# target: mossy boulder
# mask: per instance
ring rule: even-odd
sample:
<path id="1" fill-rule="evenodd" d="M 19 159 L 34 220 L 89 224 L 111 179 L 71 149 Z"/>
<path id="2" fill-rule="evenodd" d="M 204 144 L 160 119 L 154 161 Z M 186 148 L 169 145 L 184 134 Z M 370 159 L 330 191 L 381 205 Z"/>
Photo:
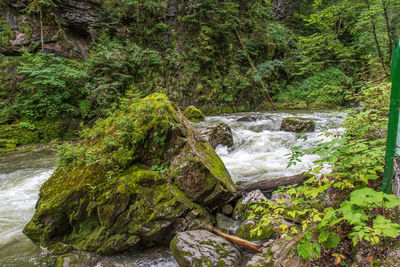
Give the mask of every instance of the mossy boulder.
<path id="1" fill-rule="evenodd" d="M 282 131 L 286 131 L 299 133 L 302 132 L 311 132 L 315 131 L 315 123 L 312 119 L 296 117 L 288 117 L 283 119 L 281 125 L 280 130 Z"/>
<path id="2" fill-rule="evenodd" d="M 192 106 L 188 106 L 185 110 L 184 112 L 184 116 L 189 120 L 195 122 L 205 121 L 204 120 L 205 118 L 201 110 L 196 108 L 197 107 Z"/>
<path id="3" fill-rule="evenodd" d="M 42 246 L 47 247 L 57 242 L 73 245 L 76 249 L 104 254 L 114 254 L 133 249 L 167 243 L 176 232 L 195 228 L 211 220 L 209 213 L 232 199 L 236 189 L 223 163 L 209 144 L 193 128 L 177 107 L 163 94 L 153 94 L 143 99 L 133 101 L 124 108 L 105 119 L 97 121 L 92 129 L 83 134 L 83 141 L 75 147 L 66 144 L 59 152 L 60 165 L 49 179 L 42 185 L 34 216 L 24 229 L 24 233 L 35 242 Z"/>
<path id="4" fill-rule="evenodd" d="M 197 230 L 195 231 L 191 231 L 178 233 L 170 243 L 170 249 L 173 256 L 181 267 L 190 267 L 194 266 L 198 267 L 209 266 L 228 267 L 241 266 L 242 257 L 237 248 L 225 239 L 205 230 Z"/>

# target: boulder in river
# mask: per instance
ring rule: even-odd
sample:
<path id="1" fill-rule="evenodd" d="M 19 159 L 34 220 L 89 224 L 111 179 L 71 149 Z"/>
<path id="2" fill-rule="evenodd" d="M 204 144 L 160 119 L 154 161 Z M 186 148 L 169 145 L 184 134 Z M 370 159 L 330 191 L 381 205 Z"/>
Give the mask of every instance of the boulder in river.
<path id="1" fill-rule="evenodd" d="M 282 131 L 294 132 L 298 133 L 303 132 L 311 132 L 315 131 L 315 122 L 311 119 L 296 117 L 288 117 L 283 119 L 280 129 Z"/>
<path id="2" fill-rule="evenodd" d="M 205 230 L 196 230 L 194 231 L 190 231 L 178 233 L 170 243 L 170 249 L 173 256 L 181 267 L 204 266 L 219 266 L 224 267 L 237 266 L 241 266 L 242 257 L 240 252 L 235 246 L 225 239 Z"/>
<path id="3" fill-rule="evenodd" d="M 202 133 L 209 142 L 214 149 L 219 145 L 223 145 L 228 147 L 229 148 L 233 147 L 234 143 L 233 142 L 232 131 L 229 125 L 225 123 L 221 123 L 216 126 Z"/>
<path id="4" fill-rule="evenodd" d="M 252 116 L 244 116 L 238 119 L 237 120 L 237 121 L 244 122 L 254 122 L 258 120 L 254 117 Z"/>
<path id="5" fill-rule="evenodd" d="M 34 216 L 24 229 L 26 235 L 41 246 L 48 247 L 57 242 L 73 245 L 76 249 L 104 254 L 114 254 L 133 249 L 167 243 L 177 232 L 196 228 L 210 221 L 210 212 L 222 206 L 234 197 L 236 189 L 224 164 L 209 144 L 193 128 L 177 107 L 163 94 L 154 94 L 140 100 L 134 100 L 124 109 L 116 112 L 108 118 L 97 121 L 93 128 L 85 133 L 83 141 L 75 147 L 65 146 L 59 150 L 60 164 L 51 177 L 42 185 Z"/>
<path id="6" fill-rule="evenodd" d="M 197 107 L 192 106 L 188 106 L 183 113 L 187 119 L 191 121 L 196 122 L 204 121 L 205 117 L 200 109 L 195 108 Z"/>

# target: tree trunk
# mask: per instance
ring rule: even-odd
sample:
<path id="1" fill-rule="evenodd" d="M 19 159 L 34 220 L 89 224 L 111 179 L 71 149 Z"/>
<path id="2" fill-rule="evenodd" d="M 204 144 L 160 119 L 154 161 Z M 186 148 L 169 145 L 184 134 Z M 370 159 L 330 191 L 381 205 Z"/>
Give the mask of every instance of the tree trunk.
<path id="1" fill-rule="evenodd" d="M 393 41 L 394 41 L 391 35 L 390 28 L 389 20 L 388 16 L 387 5 L 385 4 L 385 0 L 381 0 L 382 5 L 383 9 L 383 14 L 385 19 L 387 38 L 388 36 L 388 52 L 389 66 L 390 64 L 392 55 L 393 47 Z"/>
<path id="2" fill-rule="evenodd" d="M 257 69 L 253 63 L 252 59 L 250 57 L 240 36 L 237 30 L 235 30 L 241 46 L 247 58 L 252 70 L 253 74 L 257 72 Z M 274 111 L 277 111 L 277 109 L 273 101 L 268 92 L 268 90 L 262 80 L 260 80 L 260 84 L 264 90 L 266 94 L 268 100 L 272 107 Z"/>
<path id="3" fill-rule="evenodd" d="M 43 25 L 42 10 L 39 11 L 40 27 L 41 43 L 41 52 L 44 52 L 44 40 Z"/>
<path id="4" fill-rule="evenodd" d="M 301 184 L 306 180 L 312 177 L 311 175 L 302 173 L 304 174 L 302 174 L 286 177 L 276 178 L 272 179 L 268 179 L 257 182 L 250 184 L 238 187 L 238 192 L 241 193 L 250 192 L 258 189 L 264 193 L 269 193 L 274 191 L 280 187 L 281 186 L 286 186 L 296 184 Z"/>

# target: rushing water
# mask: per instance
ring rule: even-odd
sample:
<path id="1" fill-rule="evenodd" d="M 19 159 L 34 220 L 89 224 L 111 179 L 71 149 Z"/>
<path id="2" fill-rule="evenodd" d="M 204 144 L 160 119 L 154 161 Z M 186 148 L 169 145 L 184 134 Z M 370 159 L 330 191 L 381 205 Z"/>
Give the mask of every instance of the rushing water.
<path id="1" fill-rule="evenodd" d="M 294 175 L 305 171 L 309 169 L 318 156 L 312 155 L 306 155 L 301 158 L 301 162 L 286 169 L 289 159 L 288 154 L 290 154 L 292 147 L 300 146 L 304 148 L 308 148 L 319 141 L 329 140 L 333 136 L 327 137 L 324 133 L 342 133 L 343 129 L 339 128 L 343 121 L 343 114 L 328 112 L 314 112 L 291 114 L 279 112 L 280 113 L 248 113 L 219 116 L 207 117 L 204 122 L 196 123 L 195 127 L 200 131 L 210 127 L 216 126 L 220 123 L 226 123 L 231 127 L 234 141 L 234 147 L 230 150 L 223 146 L 217 146 L 216 151 L 224 162 L 232 177 L 235 182 L 240 181 L 245 183 L 254 182 L 259 180 Z M 280 126 L 283 118 L 293 116 L 308 118 L 315 120 L 316 128 L 315 132 L 301 134 L 297 134 L 289 132 L 280 131 Z M 255 122 L 250 122 L 236 121 L 241 117 L 249 115 L 257 119 Z"/>
<path id="2" fill-rule="evenodd" d="M 214 126 L 222 122 L 226 123 L 232 127 L 234 142 L 234 148 L 230 150 L 220 145 L 216 150 L 224 162 L 235 181 L 251 182 L 259 180 L 296 174 L 307 170 L 317 157 L 308 155 L 304 156 L 302 162 L 290 168 L 286 168 L 291 147 L 297 146 L 308 147 L 318 141 L 327 139 L 322 133 L 327 132 L 341 132 L 340 125 L 342 121 L 342 115 L 329 112 L 296 113 L 296 116 L 315 119 L 316 125 L 316 132 L 300 135 L 279 131 L 281 121 L 285 117 L 294 115 L 285 113 L 248 113 L 219 116 L 207 117 L 205 122 L 193 124 L 199 130 Z M 22 234 L 23 227 L 32 217 L 40 186 L 44 181 L 50 177 L 56 166 L 55 155 L 49 152 L 15 153 L 0 156 L 0 266 L 12 267 L 41 266 L 45 257 L 41 249 L 35 245 Z M 141 253 L 106 258 L 105 261 L 111 261 L 116 266 L 157 266 L 161 267 L 178 266 L 168 250 L 159 248 Z M 254 122 L 240 122 L 236 119 L 246 115 L 250 115 L 258 119 Z"/>

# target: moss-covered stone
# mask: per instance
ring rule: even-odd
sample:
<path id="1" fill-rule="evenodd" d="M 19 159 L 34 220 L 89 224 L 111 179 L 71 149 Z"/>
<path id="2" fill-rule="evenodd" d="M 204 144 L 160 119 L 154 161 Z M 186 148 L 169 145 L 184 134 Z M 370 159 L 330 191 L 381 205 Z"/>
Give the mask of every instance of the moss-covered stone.
<path id="1" fill-rule="evenodd" d="M 241 266 L 241 255 L 237 248 L 230 243 L 230 242 L 223 238 L 204 230 L 197 230 L 195 231 L 191 231 L 178 233 L 170 243 L 170 249 L 172 254 L 180 266 L 185 267 L 189 267 L 194 266 L 198 267 L 209 266 L 225 267 L 236 266 Z"/>
<path id="2" fill-rule="evenodd" d="M 245 220 L 240 226 L 236 233 L 237 236 L 244 239 L 254 241 L 256 240 L 267 241 L 272 238 L 276 236 L 277 232 L 274 228 L 274 225 L 260 227 L 262 231 L 260 236 L 254 235 L 251 234 L 251 230 L 258 226 L 258 222 L 254 220 Z"/>
<path id="3" fill-rule="evenodd" d="M 288 118 L 284 118 L 281 125 L 280 130 L 285 131 L 300 133 L 301 132 L 313 132 L 315 129 L 315 122 L 311 119 L 296 117 L 286 117 Z"/>
<path id="4" fill-rule="evenodd" d="M 73 248 L 69 245 L 59 242 L 56 243 L 48 247 L 48 251 L 52 254 L 54 255 L 58 255 L 65 254 L 71 251 Z"/>
<path id="5" fill-rule="evenodd" d="M 204 121 L 205 118 L 203 114 L 200 109 L 195 108 L 197 107 L 192 106 L 188 106 L 185 110 L 184 112 L 184 116 L 189 120 L 195 122 Z"/>
<path id="6" fill-rule="evenodd" d="M 105 254 L 113 254 L 140 247 L 168 242 L 176 232 L 195 227 L 190 221 L 198 224 L 210 221 L 209 212 L 230 200 L 234 195 L 236 189 L 223 163 L 208 143 L 193 128 L 177 107 L 162 94 L 153 94 L 130 105 L 106 119 L 97 121 L 93 128 L 84 135 L 84 141 L 75 147 L 64 147 L 60 152 L 62 164 L 56 170 L 50 179 L 42 185 L 34 216 L 25 228 L 24 233 L 35 242 L 46 247 L 60 241 L 81 250 Z"/>

